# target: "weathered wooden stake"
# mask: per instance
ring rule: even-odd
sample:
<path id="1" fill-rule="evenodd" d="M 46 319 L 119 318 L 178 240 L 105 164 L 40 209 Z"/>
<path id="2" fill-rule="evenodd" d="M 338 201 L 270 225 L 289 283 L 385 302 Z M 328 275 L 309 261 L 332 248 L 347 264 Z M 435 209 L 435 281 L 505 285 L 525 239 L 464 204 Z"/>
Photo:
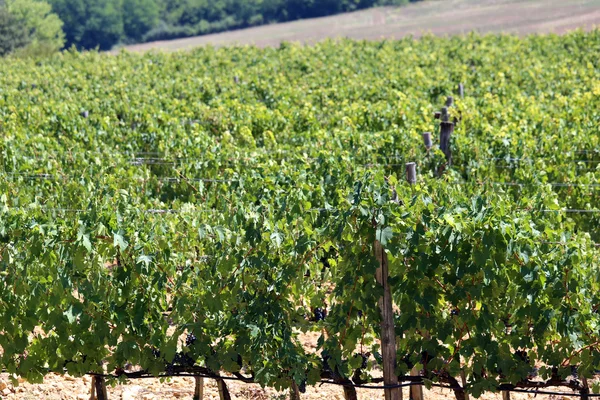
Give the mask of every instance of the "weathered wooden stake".
<path id="1" fill-rule="evenodd" d="M 448 96 L 446 100 L 446 107 L 450 107 L 452 106 L 454 102 L 454 98 L 452 96 Z"/>
<path id="2" fill-rule="evenodd" d="M 447 165 L 450 166 L 452 161 L 451 154 L 450 142 L 451 136 L 454 130 L 454 124 L 449 122 L 441 122 L 440 129 L 440 148 L 445 155 L 447 161 Z"/>
<path id="3" fill-rule="evenodd" d="M 462 400 L 469 400 L 469 396 L 465 389 L 467 384 L 466 375 L 464 371 L 465 370 L 461 370 L 460 376 L 461 378 L 461 382 L 464 392 L 463 390 L 462 396 Z"/>
<path id="4" fill-rule="evenodd" d="M 464 85 L 463 83 L 459 83 L 458 89 L 460 97 L 463 98 L 464 96 Z"/>
<path id="5" fill-rule="evenodd" d="M 105 381 L 103 377 L 96 376 L 93 381 L 95 387 L 96 397 L 97 400 L 108 400 L 107 391 Z"/>
<path id="6" fill-rule="evenodd" d="M 423 389 L 422 385 L 412 385 L 414 386 L 410 386 L 410 400 L 423 400 Z M 410 375 L 413 376 L 419 376 L 419 371 L 415 368 L 414 367 L 411 371 Z"/>
<path id="7" fill-rule="evenodd" d="M 440 111 L 434 113 L 434 118 L 436 119 L 440 119 L 442 114 Z"/>
<path id="8" fill-rule="evenodd" d="M 441 116 L 440 118 L 442 122 L 448 122 L 449 120 L 449 116 L 448 107 L 442 107 L 441 112 Z"/>
<path id="9" fill-rule="evenodd" d="M 195 381 L 195 388 L 193 400 L 201 400 L 203 399 L 204 389 L 204 378 L 202 377 L 194 377 Z"/>
<path id="10" fill-rule="evenodd" d="M 510 392 L 508 391 L 503 391 L 502 394 L 502 400 L 510 400 Z"/>
<path id="11" fill-rule="evenodd" d="M 344 396 L 345 400 L 358 400 L 358 398 L 356 390 L 353 386 L 343 386 Z"/>
<path id="12" fill-rule="evenodd" d="M 379 299 L 379 305 L 382 314 L 381 331 L 381 346 L 383 362 L 384 385 L 398 385 L 398 378 L 395 373 L 396 361 L 396 348 L 394 322 L 393 311 L 393 306 L 390 288 L 388 284 L 388 262 L 386 253 L 379 241 L 375 239 L 374 248 L 375 257 L 378 261 L 380 266 L 376 272 L 376 279 L 379 284 L 383 286 L 384 292 L 383 297 Z M 385 400 L 402 400 L 402 392 L 401 388 L 384 388 Z"/>
<path id="13" fill-rule="evenodd" d="M 292 380 L 292 383 L 290 389 L 290 400 L 300 400 L 300 391 L 298 386 L 294 380 Z"/>
<path id="14" fill-rule="evenodd" d="M 432 143 L 431 132 L 424 132 L 422 135 L 425 146 L 427 149 L 428 150 L 432 147 Z"/>
<path id="15" fill-rule="evenodd" d="M 225 382 L 223 379 L 217 379 L 217 383 L 219 394 L 219 396 L 220 400 L 231 400 L 231 397 L 229 391 Z"/>
<path id="16" fill-rule="evenodd" d="M 412 162 L 408 163 L 406 163 L 406 174 L 407 180 L 411 185 L 416 183 L 417 179 L 416 168 L 416 163 Z"/>
<path id="17" fill-rule="evenodd" d="M 236 76 L 234 76 L 234 82 L 235 84 L 239 84 L 239 78 L 236 74 Z"/>
<path id="18" fill-rule="evenodd" d="M 96 395 L 95 380 L 96 380 L 95 376 L 92 376 L 91 385 L 90 396 L 90 400 L 96 400 Z"/>

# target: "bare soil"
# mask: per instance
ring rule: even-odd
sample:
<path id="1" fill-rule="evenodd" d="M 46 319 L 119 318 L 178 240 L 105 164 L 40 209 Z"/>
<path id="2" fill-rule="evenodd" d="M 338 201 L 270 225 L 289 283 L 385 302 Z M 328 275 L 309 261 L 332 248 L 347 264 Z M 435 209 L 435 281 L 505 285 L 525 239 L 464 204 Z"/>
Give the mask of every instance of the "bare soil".
<path id="1" fill-rule="evenodd" d="M 0 398 L 6 400 L 90 400 L 91 377 L 75 378 L 67 376 L 50 375 L 46 377 L 44 384 L 34 385 L 24 382 L 15 388 L 9 383 L 6 374 L 0 374 Z M 192 400 L 194 391 L 194 378 L 175 378 L 168 381 L 162 382 L 158 379 L 146 379 L 133 381 L 126 385 L 120 385 L 108 388 L 108 398 L 114 400 Z M 263 389 L 254 384 L 246 384 L 228 381 L 227 385 L 234 400 L 277 400 L 290 399 L 286 393 L 278 393 L 271 389 Z M 344 400 L 343 391 L 340 387 L 327 385 L 307 388 L 307 392 L 300 397 L 306 400 Z M 455 399 L 452 390 L 435 388 L 430 391 L 424 389 L 424 399 L 429 400 Z M 519 400 L 532 399 L 547 400 L 572 399 L 566 396 L 523 394 L 512 393 L 511 399 Z M 358 396 L 359 400 L 384 400 L 383 391 L 379 390 L 358 389 Z M 219 396 L 217 386 L 213 380 L 205 380 L 204 400 L 218 400 Z M 486 393 L 479 399 L 486 400 L 502 400 L 501 394 Z M 403 392 L 403 399 L 410 398 L 406 387 Z"/>
<path id="2" fill-rule="evenodd" d="M 521 34 L 540 33 L 561 33 L 578 28 L 589 30 L 600 24 L 600 0 L 440 0 L 415 3 L 402 7 L 382 7 L 321 18 L 304 20 L 182 39 L 147 43 L 124 47 L 129 51 L 165 50 L 166 51 L 185 50 L 204 45 L 224 46 L 235 45 L 277 46 L 283 41 L 311 44 L 329 38 L 346 38 L 375 40 L 385 38 L 400 38 L 410 35 L 417 37 L 427 33 L 438 35 L 452 35 L 475 31 L 483 33 L 494 32 L 501 32 Z"/>

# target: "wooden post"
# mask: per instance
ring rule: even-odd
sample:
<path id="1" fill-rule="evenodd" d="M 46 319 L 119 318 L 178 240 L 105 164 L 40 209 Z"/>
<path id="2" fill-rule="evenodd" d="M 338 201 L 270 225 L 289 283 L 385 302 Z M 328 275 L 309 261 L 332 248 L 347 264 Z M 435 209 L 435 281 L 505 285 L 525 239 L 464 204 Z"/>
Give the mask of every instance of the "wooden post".
<path id="1" fill-rule="evenodd" d="M 422 385 L 414 385 L 410 386 L 410 400 L 423 400 L 423 389 Z M 418 370 L 417 370 L 415 366 L 411 371 L 410 375 L 413 376 L 418 376 L 420 375 Z"/>
<path id="2" fill-rule="evenodd" d="M 235 84 L 239 84 L 239 78 L 236 74 L 236 76 L 234 76 L 234 82 Z"/>
<path id="3" fill-rule="evenodd" d="M 343 386 L 344 396 L 345 400 L 358 400 L 356 389 L 352 386 Z M 347 382 L 350 383 L 352 382 Z"/>
<path id="4" fill-rule="evenodd" d="M 411 185 L 416 183 L 417 179 L 416 168 L 416 163 L 412 162 L 408 163 L 406 163 L 406 176 L 407 180 Z"/>
<path id="5" fill-rule="evenodd" d="M 99 400 L 108 400 L 107 391 L 105 381 L 103 377 L 97 376 L 96 376 L 94 380 L 93 380 L 95 388 L 96 395 L 96 399 Z"/>
<path id="6" fill-rule="evenodd" d="M 452 96 L 448 96 L 446 100 L 446 107 L 450 107 L 452 106 L 454 102 L 454 98 Z"/>
<path id="7" fill-rule="evenodd" d="M 510 392 L 505 390 L 506 391 L 502 391 L 502 400 L 510 400 Z"/>
<path id="8" fill-rule="evenodd" d="M 96 400 L 96 390 L 95 385 L 96 377 L 94 376 L 92 376 L 91 385 L 90 396 L 90 400 Z"/>
<path id="9" fill-rule="evenodd" d="M 300 400 L 300 391 L 298 386 L 294 380 L 292 378 L 292 381 L 290 389 L 290 400 Z"/>
<path id="10" fill-rule="evenodd" d="M 441 116 L 440 118 L 442 122 L 448 122 L 449 120 L 449 116 L 448 107 L 442 107 L 441 112 Z"/>
<path id="11" fill-rule="evenodd" d="M 375 239 L 374 248 L 375 257 L 378 261 L 380 266 L 376 272 L 376 279 L 379 284 L 383 286 L 384 292 L 383 297 L 379 299 L 379 306 L 381 310 L 382 317 L 381 326 L 381 347 L 383 363 L 383 376 L 385 385 L 398 385 L 398 378 L 395 372 L 396 362 L 396 347 L 392 300 L 390 288 L 388 284 L 388 262 L 386 253 L 379 241 Z M 401 388 L 384 388 L 385 400 L 402 400 L 402 392 Z"/>
<path id="12" fill-rule="evenodd" d="M 452 158 L 451 157 L 451 153 L 450 142 L 451 136 L 454 130 L 454 124 L 449 122 L 441 122 L 440 129 L 440 148 L 444 154 L 445 154 L 448 166 L 451 165 Z"/>
<path id="13" fill-rule="evenodd" d="M 466 375 L 464 371 L 465 370 L 461 370 L 460 376 L 461 378 L 461 382 L 464 392 L 463 390 L 462 399 L 465 400 L 469 400 L 469 396 L 467 392 L 466 391 L 467 380 L 466 379 Z"/>
<path id="14" fill-rule="evenodd" d="M 225 382 L 223 379 L 216 379 L 219 393 L 219 396 L 220 400 L 231 400 L 231 397 L 229 391 Z"/>
<path id="15" fill-rule="evenodd" d="M 195 389 L 194 393 L 193 400 L 201 400 L 203 399 L 204 389 L 204 378 L 202 377 L 194 377 L 195 381 Z"/>
<path id="16" fill-rule="evenodd" d="M 440 111 L 434 113 L 434 118 L 436 119 L 440 119 L 442 114 Z"/>
<path id="17" fill-rule="evenodd" d="M 459 93 L 459 95 L 462 99 L 464 96 L 464 85 L 463 83 L 459 83 L 458 89 Z"/>
<path id="18" fill-rule="evenodd" d="M 423 135 L 423 140 L 426 148 L 427 148 L 428 151 L 432 146 L 431 132 L 425 132 L 421 135 Z"/>

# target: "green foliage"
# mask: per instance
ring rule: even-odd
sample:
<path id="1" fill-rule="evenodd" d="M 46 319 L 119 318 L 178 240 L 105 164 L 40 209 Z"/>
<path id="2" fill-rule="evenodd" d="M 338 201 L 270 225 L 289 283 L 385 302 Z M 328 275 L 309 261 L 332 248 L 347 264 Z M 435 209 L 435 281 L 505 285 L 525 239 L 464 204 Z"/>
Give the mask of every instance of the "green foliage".
<path id="1" fill-rule="evenodd" d="M 121 0 L 50 0 L 54 11 L 58 14 L 63 21 L 67 48 L 75 44 L 78 48 L 107 50 L 124 37 L 124 20 Z M 128 18 L 127 22 L 131 24 L 134 30 L 139 28 L 143 23 Z"/>
<path id="2" fill-rule="evenodd" d="M 0 76 L 0 264 L 0 368 L 35 381 L 49 371 L 77 375 L 107 367 L 112 372 L 130 362 L 156 374 L 167 373 L 173 360 L 219 371 L 253 375 L 259 384 L 281 388 L 293 380 L 315 385 L 325 367 L 348 379 L 362 363 L 356 352 L 372 353 L 361 373 L 366 380 L 380 372 L 380 314 L 376 303 L 383 292 L 374 279 L 378 265 L 371 249 L 378 238 L 388 253 L 400 375 L 426 360 L 429 380 L 466 373 L 467 390 L 475 396 L 502 383 L 519 383 L 538 365 L 542 379 L 570 373 L 570 365 L 578 365 L 579 376 L 591 378 L 600 365 L 600 253 L 599 212 L 571 213 L 570 209 L 597 210 L 600 182 L 600 109 L 599 58 L 588 49 L 600 47 L 600 31 L 524 37 L 496 35 L 373 42 L 331 41 L 308 47 L 285 44 L 278 48 L 201 48 L 189 53 L 103 56 L 97 53 L 66 52 L 43 62 L 7 58 Z M 436 141 L 430 151 L 423 146 L 421 134 L 440 130 L 433 114 L 462 81 L 466 93 L 449 112 L 460 119 L 452 138 L 453 163 L 441 177 L 437 171 L 445 161 Z M 405 182 L 404 162 L 418 163 L 419 182 L 411 186 Z M 317 334 L 319 355 L 300 345 L 303 331 Z M 328 311 L 325 320 L 313 317 L 317 308 Z M 189 345 L 184 340 L 191 331 L 197 339 Z"/>
<path id="3" fill-rule="evenodd" d="M 123 18 L 124 32 L 127 38 L 131 39 L 138 42 L 142 39 L 143 35 L 157 25 L 159 18 L 159 7 L 154 0 L 127 0 L 123 2 Z"/>
<path id="4" fill-rule="evenodd" d="M 50 0 L 55 12 L 61 17 L 65 24 L 64 28 L 68 47 L 73 45 L 81 49 L 99 48 L 105 50 L 119 43 L 173 39 L 258 25 L 327 15 L 381 5 L 403 4 L 409 1 L 401 0 L 333 0 L 321 1 L 277 0 L 172 0 L 165 1 L 149 0 Z"/>
<path id="5" fill-rule="evenodd" d="M 28 34 L 27 30 L 22 21 L 8 11 L 4 6 L 0 6 L 0 56 L 3 56 L 12 52 L 17 49 L 24 47 L 32 41 Z"/>
<path id="6" fill-rule="evenodd" d="M 63 23 L 56 14 L 52 12 L 52 7 L 46 1 L 32 0 L 6 0 L 6 6 L 9 12 L 18 20 L 22 22 L 30 41 L 28 45 L 18 51 L 21 55 L 32 56 L 47 56 L 56 52 L 62 48 L 64 44 L 64 34 L 62 30 Z"/>

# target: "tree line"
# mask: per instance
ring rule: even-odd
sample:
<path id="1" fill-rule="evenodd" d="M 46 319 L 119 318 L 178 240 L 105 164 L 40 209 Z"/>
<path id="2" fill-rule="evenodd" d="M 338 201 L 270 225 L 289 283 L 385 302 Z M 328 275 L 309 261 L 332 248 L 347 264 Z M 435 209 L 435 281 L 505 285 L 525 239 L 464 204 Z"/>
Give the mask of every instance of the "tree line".
<path id="1" fill-rule="evenodd" d="M 265 24 L 317 17 L 382 5 L 398 5 L 419 0 L 44 0 L 0 0 L 0 55 L 26 48 L 30 51 L 49 51 L 59 48 L 95 49 L 108 50 L 119 44 L 128 44 L 193 36 Z M 45 31 L 40 39 L 40 31 Z M 22 10 L 35 10 L 31 12 Z"/>

